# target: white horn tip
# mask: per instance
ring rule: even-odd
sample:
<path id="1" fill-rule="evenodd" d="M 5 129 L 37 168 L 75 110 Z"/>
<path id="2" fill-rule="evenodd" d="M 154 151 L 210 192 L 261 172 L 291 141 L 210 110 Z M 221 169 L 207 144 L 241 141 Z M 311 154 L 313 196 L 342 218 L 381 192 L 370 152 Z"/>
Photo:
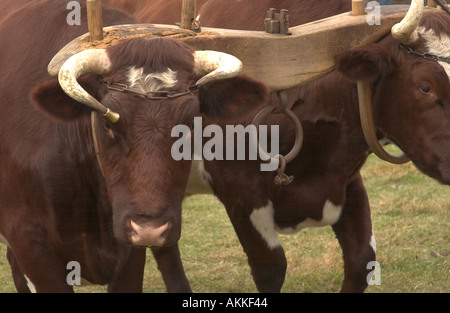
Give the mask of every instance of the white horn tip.
<path id="1" fill-rule="evenodd" d="M 201 85 L 214 80 L 224 79 L 234 77 L 241 73 L 243 66 L 241 61 L 237 58 L 229 54 L 220 52 L 212 51 L 197 51 L 195 54 L 196 64 L 195 73 L 200 74 L 208 73 L 197 81 L 196 85 Z"/>

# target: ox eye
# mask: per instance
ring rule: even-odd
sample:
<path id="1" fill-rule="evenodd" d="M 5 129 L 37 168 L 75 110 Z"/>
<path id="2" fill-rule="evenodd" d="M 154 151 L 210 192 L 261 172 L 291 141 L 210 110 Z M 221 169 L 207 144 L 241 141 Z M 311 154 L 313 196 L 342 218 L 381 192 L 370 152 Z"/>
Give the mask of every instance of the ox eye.
<path id="1" fill-rule="evenodd" d="M 425 94 L 428 94 L 432 92 L 432 90 L 430 86 L 426 85 L 423 85 L 419 87 L 421 92 Z"/>

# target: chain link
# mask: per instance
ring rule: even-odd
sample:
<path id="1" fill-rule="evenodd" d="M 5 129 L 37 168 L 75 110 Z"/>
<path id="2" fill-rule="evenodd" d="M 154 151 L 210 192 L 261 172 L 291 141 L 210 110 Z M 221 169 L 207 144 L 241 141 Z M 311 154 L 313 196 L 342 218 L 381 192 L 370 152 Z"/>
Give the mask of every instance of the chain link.
<path id="1" fill-rule="evenodd" d="M 440 61 L 442 62 L 449 63 L 450 65 L 450 58 L 441 57 L 427 52 L 423 53 L 418 53 L 420 52 L 414 51 L 411 47 L 401 44 L 400 43 L 400 48 L 404 50 L 408 53 L 413 55 L 421 57 L 428 60 Z"/>
<path id="2" fill-rule="evenodd" d="M 198 91 L 198 86 L 194 85 L 190 86 L 187 90 L 181 91 L 157 91 L 148 93 L 144 93 L 134 90 L 130 89 L 126 84 L 118 83 L 111 83 L 100 79 L 101 83 L 105 84 L 108 89 L 120 92 L 125 92 L 137 95 L 145 98 L 151 100 L 158 100 L 171 99 L 194 93 Z"/>

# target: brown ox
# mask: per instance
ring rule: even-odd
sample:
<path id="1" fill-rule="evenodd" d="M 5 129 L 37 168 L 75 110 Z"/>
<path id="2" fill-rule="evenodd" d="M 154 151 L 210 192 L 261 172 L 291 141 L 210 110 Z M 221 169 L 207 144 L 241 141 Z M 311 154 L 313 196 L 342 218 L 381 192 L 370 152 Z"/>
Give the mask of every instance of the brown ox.
<path id="1" fill-rule="evenodd" d="M 130 39 L 110 48 L 82 52 L 67 60 L 59 73 L 59 80 L 48 78 L 47 65 L 54 54 L 70 40 L 87 31 L 86 10 L 82 4 L 81 26 L 70 26 L 66 21 L 68 1 L 28 1 L 24 7 L 14 0 L 1 2 L 10 9 L 0 24 L 2 44 L 0 51 L 0 105 L 2 112 L 0 119 L 0 239 L 8 244 L 8 257 L 17 291 L 26 292 L 34 288 L 37 292 L 73 291 L 66 278 L 74 261 L 78 262 L 81 277 L 98 284 L 109 284 L 109 291 L 141 291 L 146 250 L 135 246 L 162 247 L 152 249 L 163 275 L 168 291 L 191 291 L 180 262 L 177 242 L 180 235 L 181 204 L 190 168 L 190 161 L 175 161 L 170 157 L 172 141 L 170 134 L 173 124 L 190 124 L 198 109 L 198 97 L 189 91 L 172 98 L 165 97 L 166 92 L 185 91 L 199 79 L 215 79 L 218 72 L 235 75 L 241 66 L 240 62 L 231 56 L 215 52 L 194 52 L 189 46 L 167 39 Z M 133 23 L 133 19 L 120 12 L 105 8 L 103 13 L 105 25 Z M 106 84 L 127 84 L 129 92 L 118 92 Z"/>
<path id="2" fill-rule="evenodd" d="M 258 161 L 203 161 L 200 169 L 225 207 L 246 254 L 257 289 L 264 292 L 279 292 L 285 279 L 286 259 L 276 233 L 294 233 L 304 228 L 331 225 L 343 251 L 345 273 L 342 292 L 362 291 L 367 287 L 368 263 L 375 260 L 375 242 L 372 230 L 368 198 L 359 172 L 370 151 L 363 135 L 360 122 L 355 81 L 360 79 L 372 85 L 375 120 L 379 139 L 386 139 L 398 145 L 421 171 L 444 184 L 450 184 L 450 59 L 450 16 L 439 11 L 423 17 L 421 24 L 411 36 L 410 48 L 418 52 L 429 52 L 443 58 L 438 61 L 424 58 L 406 52 L 390 33 L 374 44 L 341 53 L 336 57 L 337 71 L 307 86 L 288 90 L 288 104 L 303 123 L 304 139 L 300 154 L 286 167 L 286 173 L 296 176 L 293 182 L 286 186 L 274 185 L 274 172 L 261 172 Z M 266 105 L 268 100 L 272 103 L 278 103 L 277 97 L 268 93 L 263 86 L 253 82 L 261 90 L 259 102 L 237 107 L 232 101 L 218 107 L 206 102 L 201 102 L 201 110 L 204 115 L 203 125 L 250 124 L 256 113 Z M 288 119 L 276 115 L 267 119 L 269 125 L 280 125 L 280 153 L 286 154 L 293 145 L 293 129 Z M 212 83 L 202 88 L 217 95 L 217 101 L 228 93 L 249 88 L 249 83 L 244 83 L 235 78 L 224 84 Z"/>
<path id="3" fill-rule="evenodd" d="M 261 291 L 279 292 L 282 286 L 286 270 L 286 260 L 276 232 L 292 233 L 307 227 L 331 225 L 343 249 L 345 273 L 342 291 L 362 291 L 367 287 L 368 262 L 375 260 L 375 240 L 372 232 L 368 199 L 359 171 L 370 152 L 363 136 L 359 118 L 354 80 L 360 79 L 371 83 L 373 88 L 376 122 L 379 138 L 386 138 L 399 145 L 423 172 L 446 184 L 450 184 L 449 127 L 449 65 L 407 54 L 391 36 L 387 36 L 375 44 L 343 53 L 337 57 L 338 71 L 308 86 L 288 90 L 288 105 L 302 121 L 305 136 L 301 152 L 287 167 L 286 172 L 295 176 L 294 182 L 287 186 L 274 186 L 274 173 L 260 171 L 260 163 L 256 161 L 205 161 L 198 164 L 200 172 L 213 188 L 215 193 L 224 204 L 248 259 L 257 288 Z M 237 1 L 230 5 L 230 1 L 210 0 L 199 10 L 201 26 L 260 30 L 263 26 L 262 18 L 269 7 L 289 9 L 291 26 L 350 10 L 350 1 L 252 1 Z M 214 124 L 223 126 L 239 124 L 248 125 L 256 114 L 267 102 L 278 103 L 278 99 L 261 84 L 234 78 L 222 84 L 212 83 L 203 87 L 200 94 L 216 94 L 215 102 L 201 101 L 204 127 Z M 419 36 L 412 46 L 417 51 L 428 51 L 449 58 L 448 41 L 449 17 L 439 13 L 424 17 L 423 28 L 418 29 Z M 280 152 L 286 154 L 293 145 L 293 129 L 288 120 L 274 116 L 267 123 L 280 125 Z M 230 92 L 236 94 L 244 90 L 257 90 L 260 96 L 253 102 L 238 106 L 232 101 L 222 101 Z M 188 194 L 206 192 L 189 183 L 187 189 Z M 318 9 L 303 10 L 304 6 L 313 6 Z M 140 22 L 153 22 L 143 17 Z M 220 106 L 213 105 L 216 101 L 221 102 Z"/>

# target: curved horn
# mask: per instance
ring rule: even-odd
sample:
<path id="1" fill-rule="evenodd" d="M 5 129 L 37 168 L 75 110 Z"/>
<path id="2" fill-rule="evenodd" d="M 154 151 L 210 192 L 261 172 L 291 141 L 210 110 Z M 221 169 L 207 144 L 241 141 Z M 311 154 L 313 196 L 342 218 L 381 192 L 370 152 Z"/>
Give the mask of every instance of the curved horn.
<path id="1" fill-rule="evenodd" d="M 396 38 L 399 42 L 403 44 L 408 45 L 412 44 L 414 40 L 412 37 L 413 32 L 415 31 L 421 19 L 423 13 L 424 7 L 424 0 L 413 0 L 407 13 L 401 22 L 396 24 L 392 27 L 391 32 L 394 38 Z"/>
<path id="2" fill-rule="evenodd" d="M 220 52 L 214 51 L 197 51 L 194 53 L 195 63 L 195 73 L 199 75 L 205 75 L 197 81 L 196 85 L 201 85 L 213 80 L 224 79 L 233 77 L 238 75 L 242 70 L 242 62 L 238 59 L 232 55 Z"/>
<path id="3" fill-rule="evenodd" d="M 118 114 L 105 107 L 81 87 L 77 81 L 77 78 L 88 73 L 102 74 L 108 71 L 111 67 L 111 63 L 105 49 L 90 49 L 78 53 L 69 58 L 63 65 L 60 70 L 58 75 L 58 79 L 61 87 L 66 94 L 77 101 L 84 104 L 101 113 L 113 122 L 117 122 L 119 118 Z"/>

